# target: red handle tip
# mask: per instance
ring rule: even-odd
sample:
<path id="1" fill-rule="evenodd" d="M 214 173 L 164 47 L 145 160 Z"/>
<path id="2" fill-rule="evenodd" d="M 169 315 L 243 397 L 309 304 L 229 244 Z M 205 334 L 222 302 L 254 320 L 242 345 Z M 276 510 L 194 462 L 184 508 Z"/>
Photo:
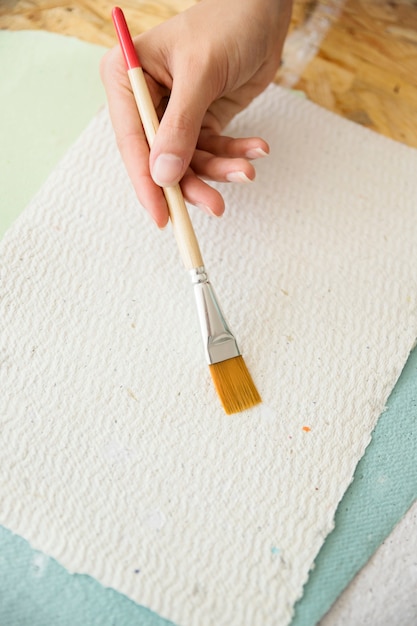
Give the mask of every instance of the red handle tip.
<path id="1" fill-rule="evenodd" d="M 112 11 L 112 17 L 121 48 L 123 52 L 126 64 L 128 69 L 132 69 L 140 66 L 140 62 L 129 31 L 123 12 L 120 7 L 114 7 Z"/>

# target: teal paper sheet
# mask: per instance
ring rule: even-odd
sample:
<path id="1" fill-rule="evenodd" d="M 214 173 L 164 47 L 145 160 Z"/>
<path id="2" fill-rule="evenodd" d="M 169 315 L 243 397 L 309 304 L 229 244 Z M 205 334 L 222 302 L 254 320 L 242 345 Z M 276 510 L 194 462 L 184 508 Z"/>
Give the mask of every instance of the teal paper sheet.
<path id="1" fill-rule="evenodd" d="M 2 150 L 0 154 L 0 182 L 3 190 L 0 209 L 0 235 L 9 226 L 40 186 L 59 159 L 106 100 L 98 74 L 98 63 L 105 49 L 49 33 L 29 32 L 0 32 L 0 65 L 4 69 L 0 84 Z M 292 626 L 314 626 L 405 513 L 417 497 L 417 427 L 415 418 L 417 411 L 417 350 L 414 349 L 388 402 L 388 407 L 379 420 L 366 454 L 357 466 L 354 480 L 338 507 L 335 530 L 330 534 L 318 556 L 301 600 L 297 604 Z M 105 588 L 88 576 L 71 574 L 51 558 L 33 550 L 25 540 L 0 527 L 0 626 L 71 626 L 75 624 L 109 626 L 166 626 L 171 623 L 113 590 Z"/>

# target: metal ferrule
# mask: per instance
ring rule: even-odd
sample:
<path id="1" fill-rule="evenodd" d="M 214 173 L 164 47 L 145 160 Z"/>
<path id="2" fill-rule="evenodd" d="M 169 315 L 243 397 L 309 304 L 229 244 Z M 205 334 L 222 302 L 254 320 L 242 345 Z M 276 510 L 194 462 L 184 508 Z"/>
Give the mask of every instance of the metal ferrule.
<path id="1" fill-rule="evenodd" d="M 190 270 L 191 279 L 193 284 L 196 303 L 202 336 L 207 360 L 209 364 L 217 363 L 240 355 L 236 341 L 226 321 L 218 303 L 215 294 L 204 267 L 201 267 Z"/>

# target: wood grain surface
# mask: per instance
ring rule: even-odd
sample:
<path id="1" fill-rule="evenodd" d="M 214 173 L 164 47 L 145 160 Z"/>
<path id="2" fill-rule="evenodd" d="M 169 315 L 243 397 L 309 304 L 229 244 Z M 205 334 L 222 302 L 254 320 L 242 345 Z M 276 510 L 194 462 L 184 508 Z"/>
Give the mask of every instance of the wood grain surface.
<path id="1" fill-rule="evenodd" d="M 310 100 L 353 121 L 410 146 L 417 147 L 417 0 L 295 0 L 290 32 L 284 50 L 283 64 L 276 78 L 276 83 L 302 90 Z M 71 36 L 108 47 L 115 45 L 116 41 L 110 14 L 115 0 L 74 0 L 70 3 L 59 0 L 0 0 L 0 28 L 13 30 L 40 29 Z M 196 0 L 164 0 L 156 1 L 124 0 L 122 4 L 132 31 L 136 33 L 142 32 L 194 4 Z"/>

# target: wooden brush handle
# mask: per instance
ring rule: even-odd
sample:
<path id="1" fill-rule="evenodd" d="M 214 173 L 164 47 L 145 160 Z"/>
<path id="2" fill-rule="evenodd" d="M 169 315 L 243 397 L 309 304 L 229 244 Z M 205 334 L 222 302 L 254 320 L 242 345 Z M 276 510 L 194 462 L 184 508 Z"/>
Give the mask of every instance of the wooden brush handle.
<path id="1" fill-rule="evenodd" d="M 174 233 L 183 263 L 186 269 L 190 270 L 204 265 L 198 242 L 188 213 L 180 186 L 178 185 L 163 188 L 169 211 Z M 141 67 L 134 67 L 128 70 L 128 74 L 142 123 L 149 146 L 151 147 L 159 126 L 159 122 L 146 81 L 143 71 Z"/>

